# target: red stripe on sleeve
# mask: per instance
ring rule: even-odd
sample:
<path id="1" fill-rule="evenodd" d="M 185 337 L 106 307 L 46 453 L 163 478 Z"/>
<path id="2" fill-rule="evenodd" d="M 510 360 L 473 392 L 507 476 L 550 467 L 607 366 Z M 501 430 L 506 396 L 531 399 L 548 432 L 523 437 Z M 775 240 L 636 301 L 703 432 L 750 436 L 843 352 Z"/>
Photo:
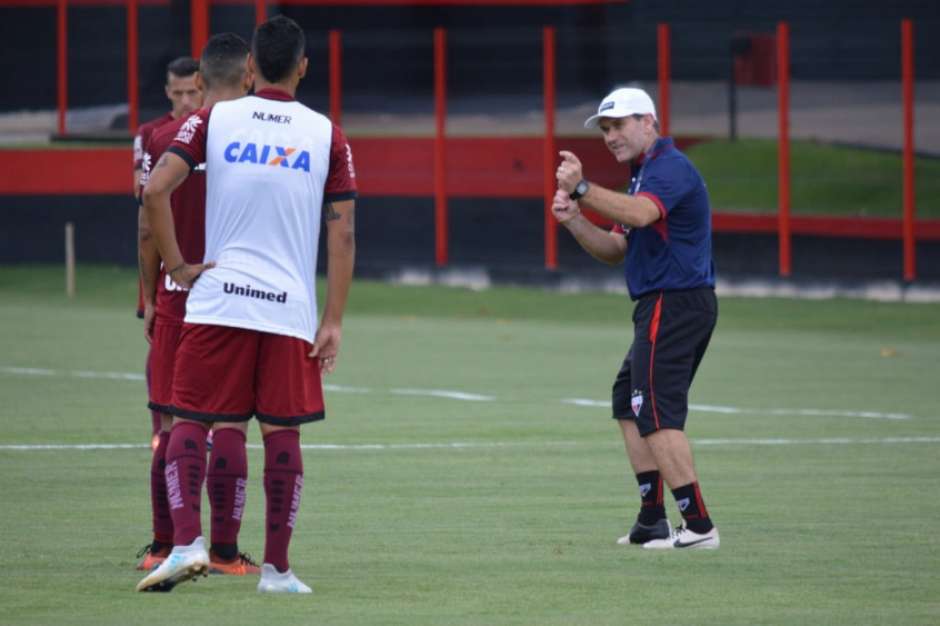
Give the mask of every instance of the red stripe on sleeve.
<path id="1" fill-rule="evenodd" d="M 636 194 L 636 197 L 645 197 L 651 200 L 655 204 L 658 209 L 660 213 L 660 219 L 666 220 L 668 213 L 663 203 L 660 198 L 656 195 L 648 192 L 641 192 Z"/>
<path id="2" fill-rule="evenodd" d="M 324 190 L 325 198 L 341 198 L 355 197 L 356 187 L 356 180 L 352 154 L 348 141 L 340 127 L 334 124 L 333 126 L 328 175 Z"/>

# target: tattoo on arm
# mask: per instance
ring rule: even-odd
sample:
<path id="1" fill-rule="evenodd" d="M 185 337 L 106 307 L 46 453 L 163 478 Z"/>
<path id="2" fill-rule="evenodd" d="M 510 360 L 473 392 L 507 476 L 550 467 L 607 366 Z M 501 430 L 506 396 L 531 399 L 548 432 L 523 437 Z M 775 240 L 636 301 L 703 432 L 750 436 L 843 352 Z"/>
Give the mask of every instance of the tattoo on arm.
<path id="1" fill-rule="evenodd" d="M 166 165 L 168 161 L 166 153 L 164 153 L 160 158 L 157 163 L 154 167 L 154 169 L 160 168 L 166 166 Z"/>
<path id="2" fill-rule="evenodd" d="M 325 207 L 325 221 L 333 221 L 341 219 L 342 215 L 336 211 L 335 206 L 331 203 L 326 203 L 324 209 Z"/>

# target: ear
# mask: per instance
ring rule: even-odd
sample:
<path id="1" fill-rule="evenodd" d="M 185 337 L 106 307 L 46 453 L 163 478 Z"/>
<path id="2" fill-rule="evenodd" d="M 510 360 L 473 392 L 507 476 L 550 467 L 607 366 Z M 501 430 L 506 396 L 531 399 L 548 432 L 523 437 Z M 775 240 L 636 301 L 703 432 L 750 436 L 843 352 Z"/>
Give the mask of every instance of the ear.
<path id="1" fill-rule="evenodd" d="M 307 72 L 308 66 L 308 57 L 304 56 L 298 66 L 298 78 L 304 78 Z"/>
<path id="2" fill-rule="evenodd" d="M 255 77 L 252 66 L 249 61 L 250 61 L 250 57 L 246 62 L 246 64 L 242 80 L 242 88 L 245 93 L 250 92 L 253 86 Z"/>
<path id="3" fill-rule="evenodd" d="M 194 74 L 194 82 L 197 89 L 203 92 L 207 91 L 206 90 L 206 86 L 202 78 L 200 70 Z"/>

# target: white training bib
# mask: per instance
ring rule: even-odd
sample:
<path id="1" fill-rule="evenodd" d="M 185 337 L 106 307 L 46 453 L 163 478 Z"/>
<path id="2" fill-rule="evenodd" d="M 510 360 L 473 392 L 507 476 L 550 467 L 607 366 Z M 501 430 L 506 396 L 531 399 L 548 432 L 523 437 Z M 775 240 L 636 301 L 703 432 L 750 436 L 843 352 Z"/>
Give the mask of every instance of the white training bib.
<path id="1" fill-rule="evenodd" d="M 216 104 L 210 112 L 206 137 L 206 168 L 207 184 L 205 261 L 215 261 L 216 267 L 201 274 L 187 300 L 186 322 L 237 327 L 296 337 L 312 343 L 318 326 L 315 281 L 322 202 L 330 164 L 332 125 L 329 119 L 297 102 L 251 96 Z"/>

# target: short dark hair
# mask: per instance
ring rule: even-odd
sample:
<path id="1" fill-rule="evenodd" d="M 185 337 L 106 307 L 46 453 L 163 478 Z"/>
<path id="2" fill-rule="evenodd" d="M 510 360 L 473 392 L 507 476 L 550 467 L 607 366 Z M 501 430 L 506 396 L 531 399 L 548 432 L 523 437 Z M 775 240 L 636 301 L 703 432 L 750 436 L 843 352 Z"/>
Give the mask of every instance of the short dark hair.
<path id="1" fill-rule="evenodd" d="M 179 79 L 194 75 L 199 69 L 199 63 L 191 57 L 180 57 L 170 62 L 167 66 L 167 83 L 171 74 Z"/>
<path id="2" fill-rule="evenodd" d="M 654 125 L 653 123 L 654 128 L 657 133 L 661 132 L 659 122 L 657 118 L 653 115 Z M 641 120 L 648 114 L 630 114 L 634 119 Z"/>
<path id="3" fill-rule="evenodd" d="M 202 79 L 207 88 L 219 85 L 233 86 L 238 84 L 244 75 L 246 58 L 249 52 L 248 44 L 239 36 L 233 33 L 221 33 L 213 36 L 207 41 L 201 56 L 199 68 Z"/>
<path id="4" fill-rule="evenodd" d="M 282 15 L 279 15 L 257 26 L 253 36 L 251 50 L 258 70 L 263 78 L 270 83 L 277 83 L 283 81 L 298 65 L 305 54 L 305 36 L 303 31 L 295 21 Z"/>

